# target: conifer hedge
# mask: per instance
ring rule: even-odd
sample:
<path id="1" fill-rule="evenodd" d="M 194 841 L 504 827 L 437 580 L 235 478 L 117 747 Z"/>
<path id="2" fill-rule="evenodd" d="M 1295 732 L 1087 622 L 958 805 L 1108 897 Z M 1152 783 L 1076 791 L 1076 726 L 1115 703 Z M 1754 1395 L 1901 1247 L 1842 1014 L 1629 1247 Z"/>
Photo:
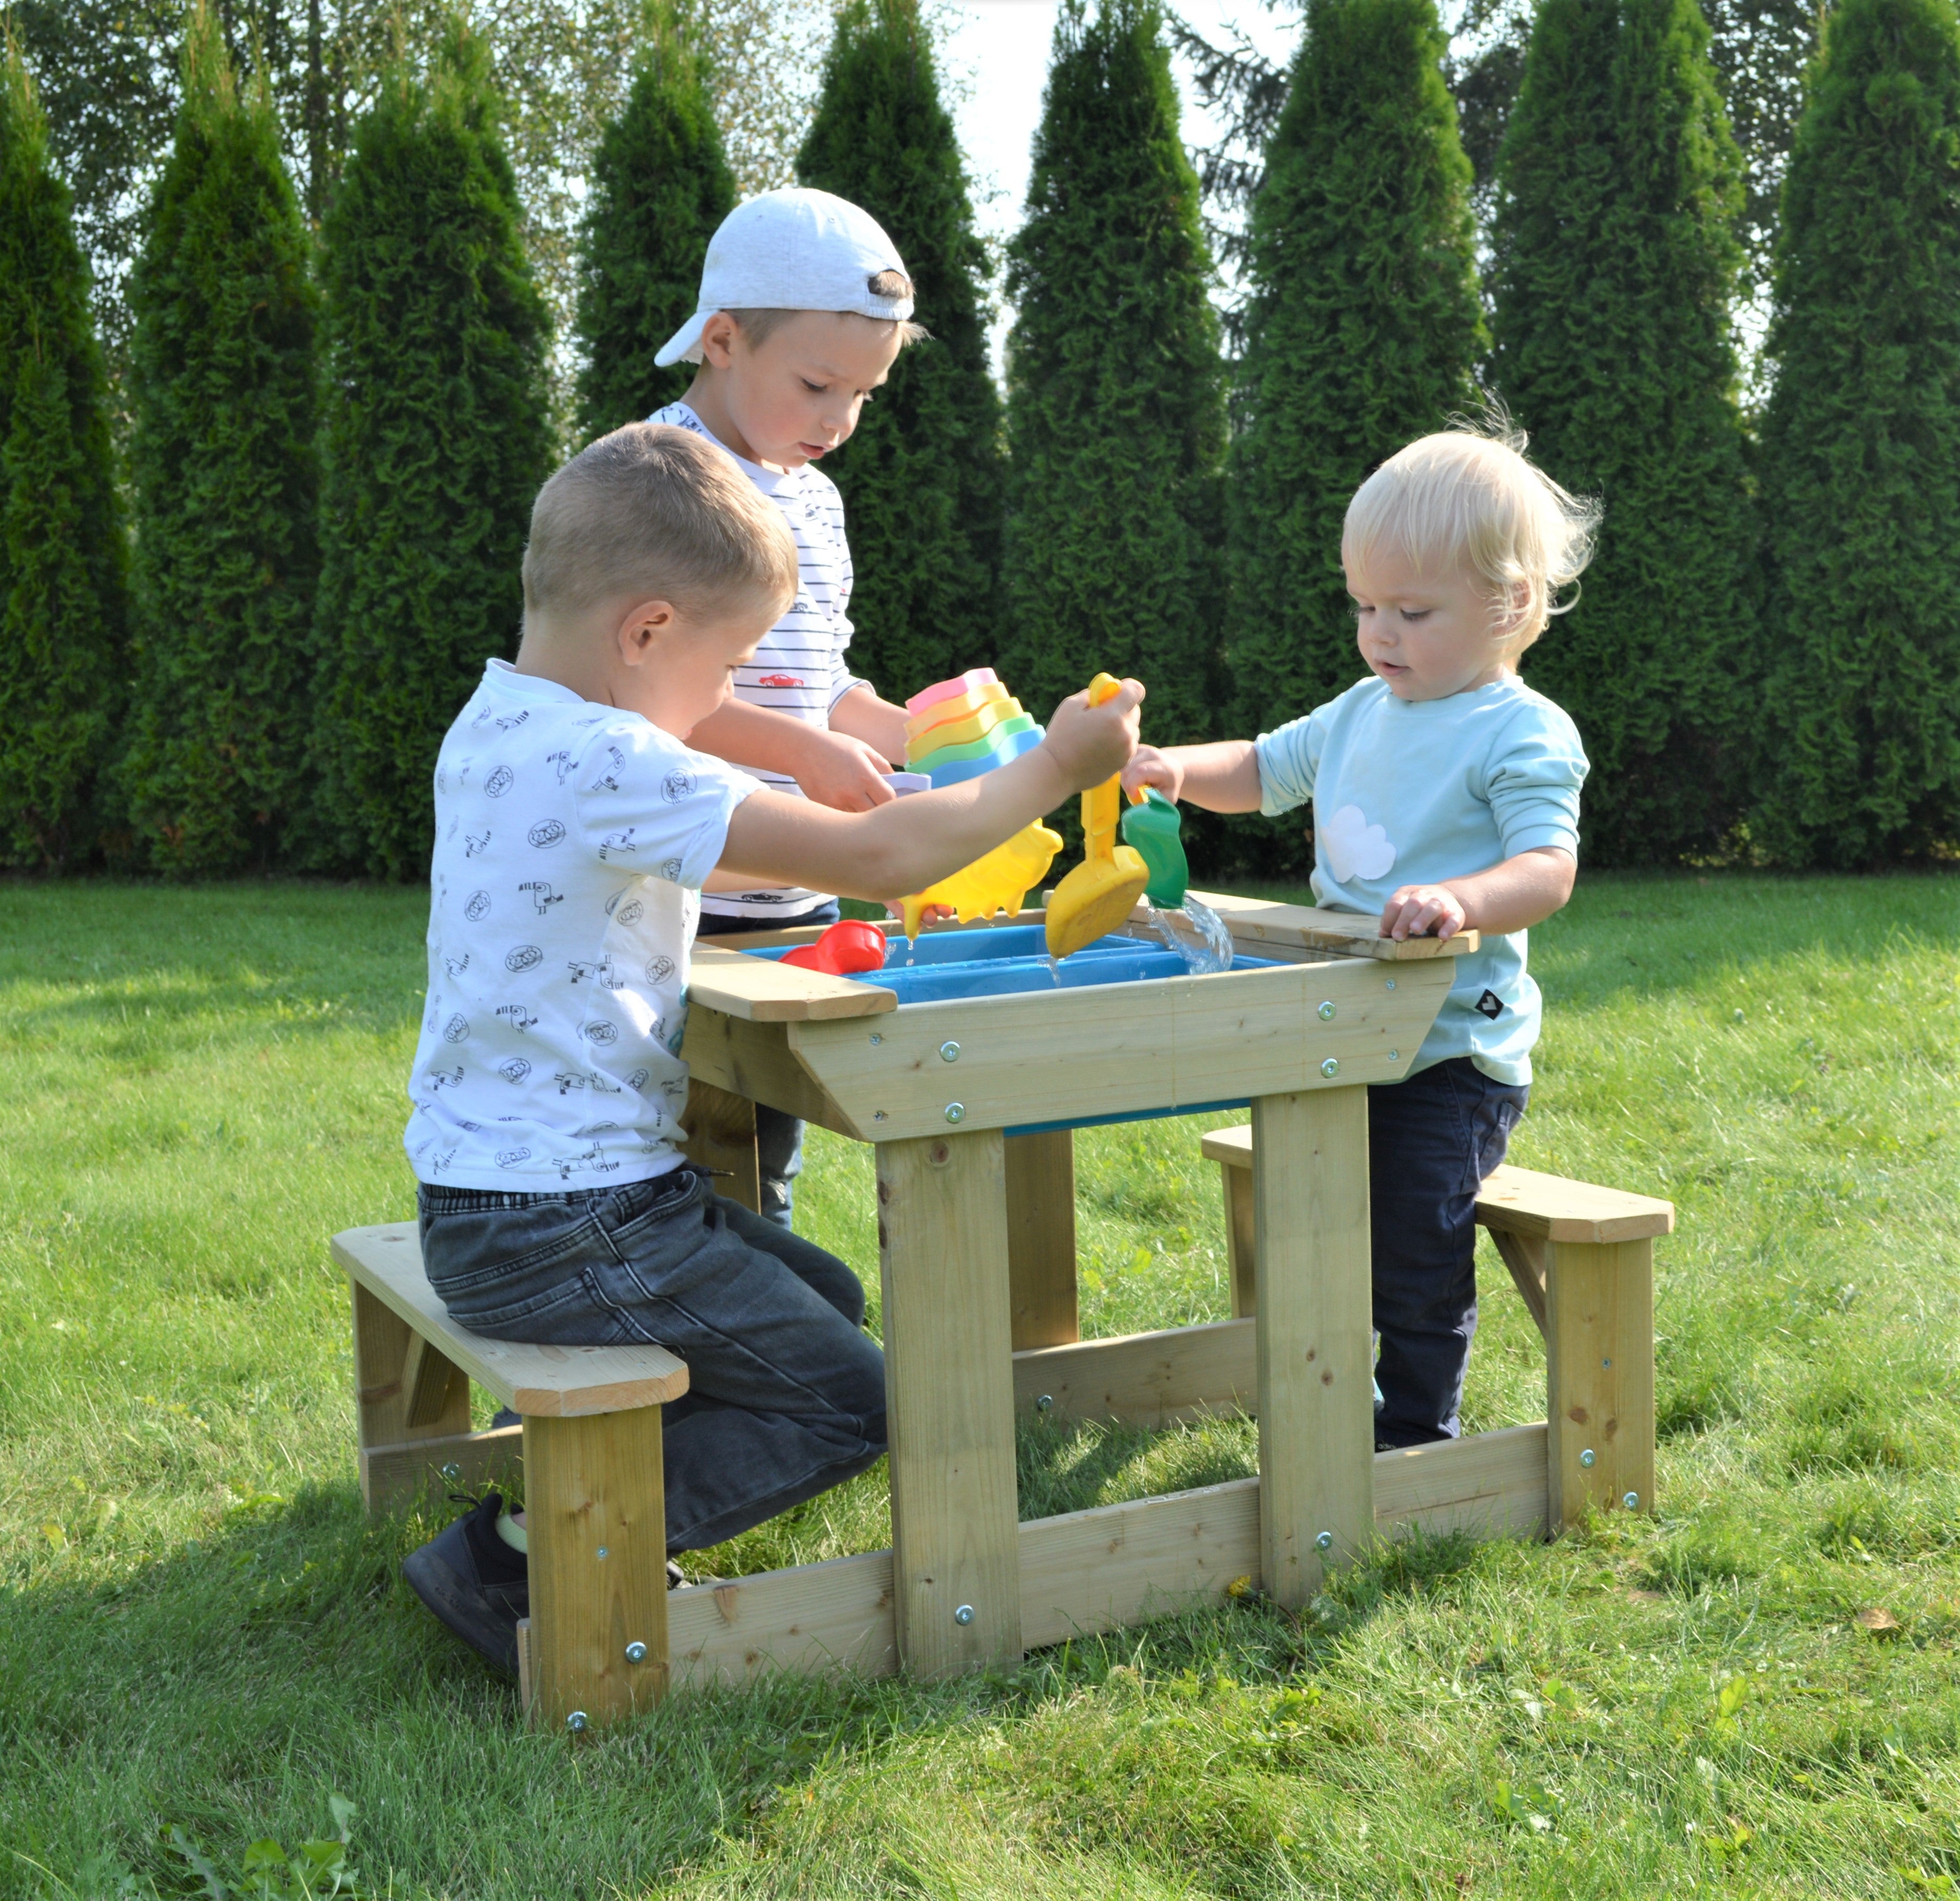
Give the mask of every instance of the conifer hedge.
<path id="1" fill-rule="evenodd" d="M 915 0 L 848 0 L 838 13 L 816 116 L 797 161 L 800 180 L 863 205 L 891 234 L 916 285 L 917 318 L 931 330 L 931 341 L 906 348 L 847 444 L 825 461 L 845 497 L 854 560 L 852 667 L 889 698 L 902 699 L 931 682 L 991 661 L 998 633 L 997 580 L 1002 478 L 1000 406 L 988 362 L 986 263 L 953 123 L 941 100 L 930 37 Z"/>
<path id="2" fill-rule="evenodd" d="M 49 169 L 46 126 L 17 44 L 9 35 L 0 62 L 0 864 L 59 870 L 88 860 L 99 844 L 113 728 L 126 676 L 124 542 L 115 495 L 103 367 L 90 314 L 88 275 L 74 235 L 68 192 Z"/>
<path id="3" fill-rule="evenodd" d="M 1154 744 L 1209 738 L 1217 727 L 1223 566 L 1220 465 L 1226 435 L 1222 372 L 1196 181 L 1180 138 L 1178 103 L 1156 0 L 1064 0 L 1035 148 L 1026 223 L 1010 245 L 1009 295 L 1017 311 L 1008 347 L 1009 511 L 1004 550 L 1007 667 L 1016 695 L 1044 712 L 1061 695 L 1081 689 L 1099 670 L 1142 678 L 1149 692 L 1144 731 Z"/>
<path id="4" fill-rule="evenodd" d="M 1440 65 L 1446 45 L 1431 0 L 1311 0 L 1284 111 L 1274 132 L 1249 232 L 1246 342 L 1233 393 L 1236 422 L 1227 481 L 1231 596 L 1227 650 L 1237 696 L 1233 730 L 1249 736 L 1309 711 L 1363 676 L 1340 556 L 1341 528 L 1352 492 L 1380 460 L 1472 405 L 1473 368 L 1485 346 L 1475 272 L 1470 172 Z M 1271 869 L 1292 869 L 1309 862 L 1297 820 L 1271 831 Z"/>
<path id="5" fill-rule="evenodd" d="M 1783 861 L 1853 868 L 1960 842 L 1960 29 L 1951 0 L 1845 0 L 1831 15 L 1787 177 L 1769 349 L 1777 376 L 1763 426 L 1762 482 L 1768 531 L 1772 669 L 1764 699 L 1771 735 L 1752 831 Z"/>
<path id="6" fill-rule="evenodd" d="M 397 68 L 356 132 L 352 158 L 323 226 L 323 570 L 317 629 L 320 806 L 316 861 L 399 880 L 425 876 L 432 841 L 431 772 L 441 737 L 491 657 L 514 652 L 521 623 L 520 562 L 532 500 L 552 461 L 546 377 L 548 320 L 522 245 L 514 179 L 495 131 L 495 105 L 482 42 L 457 24 L 426 81 Z"/>
<path id="7" fill-rule="evenodd" d="M 576 385 L 580 440 L 589 441 L 680 397 L 695 374 L 692 365 L 657 367 L 655 354 L 695 307 L 707 241 L 735 204 L 735 187 L 687 27 L 670 0 L 651 0 L 644 19 L 644 44 L 623 107 L 603 131 L 590 167 L 589 203 L 580 228 L 576 327 L 587 355 Z"/>
<path id="8" fill-rule="evenodd" d="M 215 11 L 200 4 L 187 14 L 182 99 L 173 149 L 156 185 L 145 244 L 130 279 L 135 629 L 129 749 L 121 769 L 138 856 L 158 868 L 180 872 L 220 871 L 270 863 L 282 853 L 304 799 L 307 654 L 317 571 L 313 338 L 316 298 L 307 276 L 308 238 L 280 155 L 278 123 L 262 81 L 237 88 Z"/>
<path id="9" fill-rule="evenodd" d="M 1592 760 L 1583 822 L 1589 856 L 1609 864 L 1659 863 L 1720 847 L 1745 798 L 1757 645 L 1753 540 L 1729 310 L 1738 266 L 1741 167 L 1707 58 L 1708 31 L 1694 0 L 1542 0 L 1499 163 L 1499 203 L 1493 227 L 1494 368 L 1499 391 L 1532 437 L 1534 458 L 1567 488 L 1600 498 L 1606 511 L 1597 553 L 1574 610 L 1554 623 L 1526 660 L 1526 677 L 1573 715 Z"/>

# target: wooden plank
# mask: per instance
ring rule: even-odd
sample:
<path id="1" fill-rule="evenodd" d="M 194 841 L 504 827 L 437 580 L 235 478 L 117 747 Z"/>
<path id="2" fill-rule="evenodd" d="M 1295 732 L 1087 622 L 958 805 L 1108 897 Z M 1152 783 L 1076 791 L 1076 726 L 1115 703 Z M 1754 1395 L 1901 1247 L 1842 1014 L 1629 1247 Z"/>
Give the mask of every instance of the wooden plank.
<path id="1" fill-rule="evenodd" d="M 959 1126 L 970 1129 L 1188 1107 L 1232 1098 L 1392 1081 L 1405 1074 L 1449 990 L 1449 966 L 1439 961 L 1391 971 L 1359 960 L 906 1006 L 880 1024 L 790 1023 L 781 1031 L 789 1049 L 854 1127 L 880 1140 L 926 1135 L 947 1126 L 949 1109 L 958 1105 Z"/>
<path id="2" fill-rule="evenodd" d="M 1188 895 L 1211 907 L 1223 918 L 1236 941 L 1251 949 L 1261 942 L 1294 944 L 1335 951 L 1347 956 L 1395 962 L 1420 961 L 1469 954 L 1481 948 L 1481 934 L 1469 929 L 1446 940 L 1428 937 L 1397 941 L 1379 937 L 1378 917 L 1323 908 L 1298 906 L 1266 900 L 1192 890 Z"/>
<path id="3" fill-rule="evenodd" d="M 1062 1130 L 1007 1138 L 1004 1150 L 1012 1344 L 1017 1352 L 1079 1339 L 1074 1143 L 1072 1131 Z"/>
<path id="4" fill-rule="evenodd" d="M 469 1431 L 469 1403 L 467 1380 L 455 1392 L 445 1387 L 442 1408 L 431 1416 L 411 1424 L 409 1415 L 412 1393 L 403 1377 L 413 1334 L 406 1320 L 357 1278 L 351 1281 L 358 1447 L 361 1454 L 364 1501 L 371 1511 L 380 1511 L 392 1502 L 393 1495 L 385 1486 L 377 1492 L 371 1482 L 365 1455 L 374 1449 L 441 1439 Z"/>
<path id="5" fill-rule="evenodd" d="M 688 992 L 690 1005 L 709 1008 L 749 1021 L 766 1022 L 860 1017 L 889 1012 L 896 1008 L 896 994 L 887 989 L 740 951 L 698 942 L 689 961 Z"/>
<path id="6" fill-rule="evenodd" d="M 548 1731 L 566 1727 L 578 1712 L 595 1727 L 627 1715 L 664 1695 L 668 1685 L 667 1600 L 660 1411 L 653 1406 L 635 1412 L 575 1419 L 526 1419 L 523 1431 L 535 1721 Z M 645 1647 L 637 1662 L 626 1653 L 640 1645 Z"/>
<path id="7" fill-rule="evenodd" d="M 1415 1527 L 1436 1533 L 1460 1530 L 1480 1539 L 1505 1536 L 1542 1537 L 1548 1524 L 1548 1431 L 1545 1422 L 1373 1455 L 1376 1528 L 1381 1535 L 1391 1537 Z"/>
<path id="8" fill-rule="evenodd" d="M 1493 1231 L 1493 1240 L 1500 1257 L 1543 1337 L 1548 1331 L 1545 1287 L 1548 1269 L 1547 1256 L 1550 1243 L 1534 1237 L 1500 1229 Z"/>
<path id="9" fill-rule="evenodd" d="M 1263 1571 L 1268 1594 L 1287 1608 L 1301 1607 L 1320 1584 L 1324 1563 L 1351 1562 L 1372 1540 L 1373 1435 L 1368 1142 L 1366 1091 L 1352 1088 L 1256 1098 L 1252 1103 L 1257 1270 L 1257 1354 Z"/>
<path id="10" fill-rule="evenodd" d="M 907 1670 L 928 1677 L 1017 1661 L 1022 1651 L 1017 1576 L 1017 1486 L 1003 1137 L 994 1130 L 878 1144 L 877 1152 L 897 1640 Z"/>
<path id="11" fill-rule="evenodd" d="M 1155 1428 L 1214 1412 L 1253 1409 L 1257 1393 L 1255 1326 L 1247 1319 L 1162 1330 L 1015 1353 L 1013 1358 L 1014 1403 L 1020 1412 L 1034 1406 L 1050 1418 L 1118 1422 Z"/>
<path id="12" fill-rule="evenodd" d="M 521 1425 L 361 1448 L 359 1456 L 363 1495 L 372 1510 L 399 1510 L 418 1504 L 426 1507 L 439 1504 L 450 1491 L 477 1492 L 492 1486 L 506 1488 L 521 1469 Z"/>
<path id="13" fill-rule="evenodd" d="M 1239 1578 L 1256 1582 L 1260 1568 L 1258 1479 L 1245 1479 L 1026 1523 L 1020 1527 L 1021 1616 L 1025 1641 L 1030 1648 L 1120 1626 L 1219 1598 Z"/>
<path id="14" fill-rule="evenodd" d="M 746 1683 L 775 1670 L 805 1673 L 848 1670 L 869 1677 L 889 1676 L 898 1669 L 891 1552 L 885 1550 L 731 1580 L 679 1588 L 667 1597 L 669 1634 L 674 1682 L 697 1686 Z"/>
<path id="15" fill-rule="evenodd" d="M 1477 1219 L 1488 1227 L 1552 1241 L 1598 1243 L 1648 1238 L 1673 1232 L 1675 1213 L 1672 1202 L 1503 1164 L 1483 1183 L 1478 1193 Z"/>
<path id="16" fill-rule="evenodd" d="M 1252 1318 L 1257 1312 L 1256 1231 L 1249 1129 L 1245 1167 L 1220 1164 L 1231 1294 L 1231 1310 L 1235 1318 Z M 1206 1152 L 1210 1153 L 1208 1136 Z"/>
<path id="17" fill-rule="evenodd" d="M 870 1138 L 826 1092 L 789 1046 L 786 1024 L 752 1022 L 698 1005 L 690 1006 L 681 1054 L 689 1066 L 691 1083 L 696 1080 L 756 1103 L 764 1103 L 854 1139 Z M 883 1040 L 883 1027 L 860 1023 L 834 1026 L 850 1037 Z"/>
<path id="18" fill-rule="evenodd" d="M 760 1212 L 759 1173 L 756 1144 L 756 1106 L 752 1100 L 719 1087 L 691 1074 L 682 1127 L 688 1138 L 683 1149 L 691 1164 L 717 1175 L 716 1191 L 754 1212 Z"/>
<path id="19" fill-rule="evenodd" d="M 359 1288 L 405 1324 L 386 1391 L 399 1396 L 409 1327 L 432 1342 L 471 1379 L 525 1416 L 577 1417 L 653 1406 L 687 1391 L 687 1369 L 682 1362 L 658 1346 L 565 1347 L 494 1340 L 466 1332 L 451 1322 L 423 1272 L 415 1228 L 412 1224 L 393 1224 L 346 1230 L 331 1241 L 332 1257 Z M 461 1409 L 427 1429 L 409 1428 L 405 1415 L 378 1410 L 373 1416 L 380 1429 L 370 1438 L 364 1412 L 362 1444 L 389 1444 L 467 1430 L 467 1390 Z M 360 1357 L 361 1304 L 357 1296 L 357 1367 L 369 1364 Z"/>
<path id="20" fill-rule="evenodd" d="M 533 1645 L 531 1620 L 527 1617 L 519 1620 L 517 1630 L 520 1702 L 520 1708 L 527 1721 L 536 1722 L 536 1666 Z"/>
<path id="21" fill-rule="evenodd" d="M 1552 1519 L 1554 1532 L 1577 1520 L 1587 1507 L 1651 1510 L 1654 1502 L 1654 1385 L 1651 1239 L 1600 1245 L 1554 1242 L 1546 1280 L 1548 1387 Z"/>

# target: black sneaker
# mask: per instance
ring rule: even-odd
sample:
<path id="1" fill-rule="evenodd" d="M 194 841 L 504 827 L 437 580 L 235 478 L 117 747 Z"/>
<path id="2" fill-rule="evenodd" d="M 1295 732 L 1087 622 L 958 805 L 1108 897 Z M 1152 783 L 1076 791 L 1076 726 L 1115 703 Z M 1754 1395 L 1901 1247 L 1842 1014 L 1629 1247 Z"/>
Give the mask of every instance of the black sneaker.
<path id="1" fill-rule="evenodd" d="M 431 1541 L 404 1560 L 403 1575 L 427 1607 L 453 1632 L 509 1677 L 517 1675 L 517 1625 L 529 1612 L 527 1558 L 501 1538 L 495 1529 L 504 1501 L 492 1491 Z"/>

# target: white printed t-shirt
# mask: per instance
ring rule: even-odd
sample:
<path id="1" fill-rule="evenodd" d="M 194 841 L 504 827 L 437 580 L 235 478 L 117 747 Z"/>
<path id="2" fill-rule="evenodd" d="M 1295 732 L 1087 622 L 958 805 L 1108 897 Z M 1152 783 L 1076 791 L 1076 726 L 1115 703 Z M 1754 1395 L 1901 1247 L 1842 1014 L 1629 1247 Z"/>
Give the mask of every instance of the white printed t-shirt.
<path id="1" fill-rule="evenodd" d="M 1437 700 L 1405 702 L 1372 675 L 1305 717 L 1258 737 L 1255 748 L 1265 814 L 1274 816 L 1312 801 L 1316 855 L 1312 887 L 1319 905 L 1378 916 L 1395 888 L 1472 875 L 1530 849 L 1556 846 L 1577 858 L 1580 793 L 1589 767 L 1576 726 L 1558 705 L 1510 673 L 1495 682 Z M 1528 932 L 1484 935 L 1478 952 L 1452 957 L 1452 987 L 1408 1073 L 1464 1056 L 1494 1081 L 1528 1085 L 1542 1012 L 1539 988 L 1527 972 Z"/>
<path id="2" fill-rule="evenodd" d="M 730 815 L 759 782 L 717 758 L 696 752 L 638 715 L 588 702 L 567 688 L 494 661 L 445 737 L 437 761 L 427 1003 L 409 1091 L 414 1107 L 404 1140 L 418 1180 L 432 1184 L 525 1193 L 616 1186 L 660 1176 L 679 1164 L 676 1121 L 686 1103 L 688 1071 L 680 1056 L 688 966 L 703 880 L 721 855 Z"/>
<path id="3" fill-rule="evenodd" d="M 799 568 L 798 593 L 791 608 L 762 638 L 749 663 L 737 670 L 733 695 L 746 704 L 786 713 L 827 730 L 832 708 L 845 694 L 867 683 L 850 673 L 844 659 L 854 629 L 846 613 L 854 574 L 845 530 L 843 502 L 835 483 L 812 464 L 787 472 L 772 470 L 736 454 L 718 441 L 687 403 L 677 402 L 660 409 L 649 420 L 689 430 L 722 447 L 760 491 L 779 506 L 796 543 Z M 788 924 L 798 915 L 832 901 L 832 894 L 794 887 L 708 893 L 703 899 L 703 910 L 711 917 L 763 918 Z M 794 779 L 758 769 L 755 776 L 778 791 L 802 796 Z"/>

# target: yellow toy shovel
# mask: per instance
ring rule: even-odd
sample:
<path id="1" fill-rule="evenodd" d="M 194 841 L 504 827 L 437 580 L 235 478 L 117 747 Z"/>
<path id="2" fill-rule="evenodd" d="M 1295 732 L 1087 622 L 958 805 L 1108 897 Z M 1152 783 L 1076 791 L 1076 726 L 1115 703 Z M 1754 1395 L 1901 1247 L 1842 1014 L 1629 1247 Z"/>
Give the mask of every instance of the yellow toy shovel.
<path id="1" fill-rule="evenodd" d="M 1143 858 L 1132 848 L 1115 842 L 1121 806 L 1118 776 L 1081 794 L 1081 814 L 1086 844 L 1085 861 L 1070 871 L 1053 893 L 1046 910 L 1045 935 L 1048 954 L 1057 960 L 1068 957 L 1126 921 L 1147 884 L 1149 872 Z M 1121 683 L 1107 673 L 1098 673 L 1089 687 L 1089 705 L 1102 704 L 1120 691 Z"/>

